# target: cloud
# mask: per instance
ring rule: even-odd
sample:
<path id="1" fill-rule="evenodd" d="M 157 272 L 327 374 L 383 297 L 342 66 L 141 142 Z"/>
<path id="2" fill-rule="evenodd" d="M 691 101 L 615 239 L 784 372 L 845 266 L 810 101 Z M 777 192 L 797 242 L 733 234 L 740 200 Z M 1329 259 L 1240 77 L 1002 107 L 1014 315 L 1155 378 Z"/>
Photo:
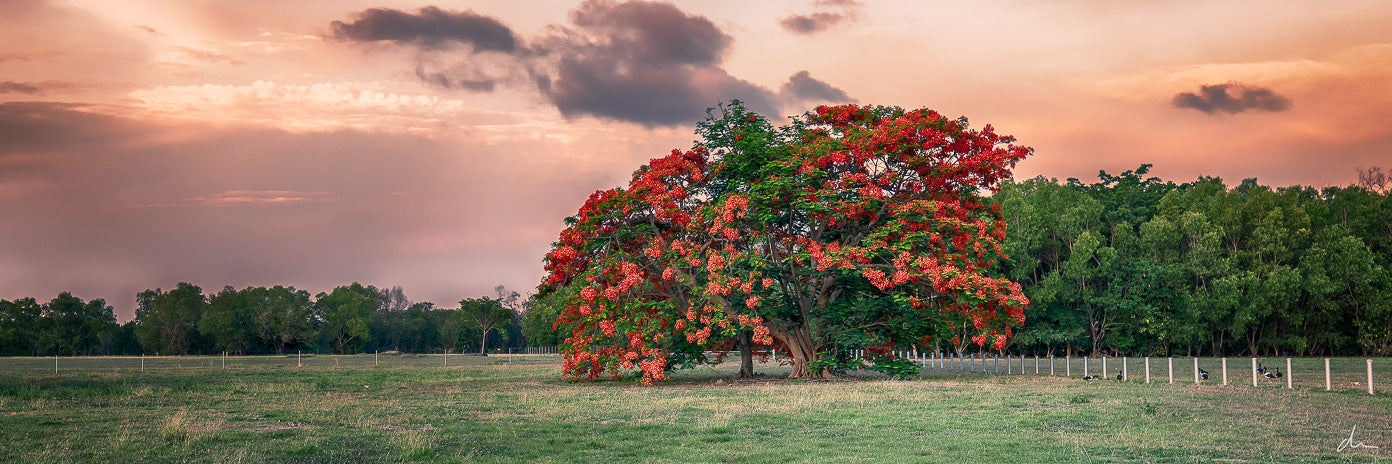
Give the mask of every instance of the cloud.
<path id="1" fill-rule="evenodd" d="M 31 94 L 31 95 L 40 93 L 43 90 L 39 87 L 29 84 L 11 81 L 0 82 L 0 93 L 18 93 Z"/>
<path id="2" fill-rule="evenodd" d="M 1199 93 L 1186 92 L 1176 95 L 1171 102 L 1178 108 L 1191 108 L 1210 114 L 1221 112 L 1231 114 L 1241 113 L 1249 110 L 1275 112 L 1284 111 L 1290 108 L 1291 102 L 1289 98 L 1282 96 L 1267 88 L 1251 86 L 1234 83 L 1201 86 Z M 1235 94 L 1230 94 L 1230 89 Z"/>
<path id="3" fill-rule="evenodd" d="M 788 82 L 784 83 L 780 90 L 780 94 L 788 102 L 793 104 L 811 101 L 820 101 L 834 103 L 852 103 L 856 101 L 843 90 L 812 77 L 809 71 L 803 70 L 790 77 Z"/>
<path id="4" fill-rule="evenodd" d="M 411 132 L 436 129 L 468 112 L 469 108 L 463 101 L 431 95 L 396 92 L 387 84 L 376 83 L 332 82 L 309 84 L 282 84 L 266 81 L 257 81 L 249 85 L 225 85 L 163 86 L 135 90 L 129 94 L 139 108 L 150 112 L 187 118 L 234 122 L 274 127 L 293 132 L 342 130 L 349 128 L 370 131 L 393 130 Z"/>
<path id="5" fill-rule="evenodd" d="M 55 153 L 67 153 L 94 146 L 112 146 L 119 139 L 128 139 L 138 137 L 146 132 L 123 122 L 105 116 L 84 111 L 87 107 L 83 105 L 45 102 L 0 102 L 0 161 L 10 158 L 22 158 Z"/>
<path id="6" fill-rule="evenodd" d="M 671 4 L 650 2 L 631 2 L 620 4 L 599 0 L 586 1 L 570 15 L 576 29 L 567 29 L 543 43 L 551 62 L 534 73 L 534 81 L 545 96 L 568 118 L 586 115 L 656 126 L 688 124 L 700 119 L 705 109 L 725 100 L 739 98 L 758 111 L 769 113 L 777 111 L 776 95 L 770 90 L 732 76 L 720 66 L 734 40 L 707 18 L 687 14 Z"/>
<path id="7" fill-rule="evenodd" d="M 295 203 L 333 201 L 332 195 L 327 192 L 305 192 L 282 190 L 265 190 L 261 191 L 233 190 L 211 195 L 191 198 L 189 202 L 210 206 L 255 205 L 267 205 Z"/>
<path id="8" fill-rule="evenodd" d="M 388 41 L 411 44 L 428 48 L 440 48 L 452 43 L 470 45 L 474 51 L 490 51 L 515 54 L 520 48 L 519 41 L 511 29 L 497 19 L 475 13 L 471 10 L 461 11 L 444 10 L 433 6 L 422 7 L 416 14 L 385 8 L 374 8 L 357 13 L 355 21 L 348 23 L 336 20 L 331 23 L 334 37 L 340 40 L 360 42 Z"/>
<path id="9" fill-rule="evenodd" d="M 779 24 L 787 31 L 803 35 L 813 35 L 828 29 L 846 19 L 842 14 L 819 12 L 808 15 L 792 15 L 780 20 Z"/>
<path id="10" fill-rule="evenodd" d="M 500 22 L 473 12 L 446 12 L 431 8 L 421 9 L 419 15 L 384 9 L 366 10 L 350 23 L 332 22 L 337 39 L 355 42 L 387 40 L 418 49 L 414 74 L 422 82 L 439 88 L 489 93 L 506 84 L 523 84 L 534 88 L 567 119 L 587 117 L 638 123 L 649 127 L 687 125 L 702 119 L 705 109 L 735 98 L 757 112 L 772 115 L 779 113 L 782 105 L 816 100 L 850 101 L 844 91 L 812 78 L 806 71 L 793 76 L 780 93 L 729 74 L 722 66 L 735 40 L 707 17 L 689 14 L 669 3 L 634 1 L 619 3 L 607 0 L 587 0 L 569 13 L 569 25 L 554 25 L 524 49 L 519 38 Z M 474 45 L 463 56 L 440 45 L 450 40 Z M 847 8 L 855 4 L 842 1 L 825 4 L 835 8 Z M 476 55 L 480 49 L 504 52 L 487 56 Z"/>
<path id="11" fill-rule="evenodd" d="M 796 14 L 785 17 L 778 22 L 786 31 L 801 35 L 814 35 L 844 22 L 852 22 L 858 19 L 860 4 L 852 0 L 823 0 L 815 2 L 815 8 L 819 11 L 809 14 Z M 824 11 L 829 9 L 836 11 Z"/>

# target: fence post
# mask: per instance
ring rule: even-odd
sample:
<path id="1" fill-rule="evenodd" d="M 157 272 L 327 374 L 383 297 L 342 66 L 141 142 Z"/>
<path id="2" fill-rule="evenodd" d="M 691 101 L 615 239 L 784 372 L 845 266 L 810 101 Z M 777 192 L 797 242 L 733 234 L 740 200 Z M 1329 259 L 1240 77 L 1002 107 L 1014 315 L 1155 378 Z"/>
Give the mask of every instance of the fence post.
<path id="1" fill-rule="evenodd" d="M 1101 372 L 1099 377 L 1107 377 L 1109 372 L 1107 368 L 1107 357 L 1104 355 L 1102 358 L 1102 367 Z"/>
<path id="2" fill-rule="evenodd" d="M 54 372 L 58 374 L 59 367 L 58 362 L 59 364 L 59 357 L 56 350 L 55 349 L 54 362 Z"/>
<path id="3" fill-rule="evenodd" d="M 1012 374 L 1013 376 L 1013 366 L 1011 362 L 1011 355 L 1007 355 L 1006 361 L 1007 367 L 1007 374 Z"/>
<path id="4" fill-rule="evenodd" d="M 1200 378 L 1198 362 L 1198 357 L 1193 357 L 1194 368 L 1193 372 L 1194 378 L 1194 382 L 1196 385 L 1200 383 Z"/>
<path id="5" fill-rule="evenodd" d="M 1174 384 L 1173 357 L 1167 357 L 1168 370 L 1168 380 L 1170 384 Z"/>
<path id="6" fill-rule="evenodd" d="M 1324 358 L 1325 374 L 1326 382 L 1326 391 L 1332 390 L 1332 385 L 1330 373 L 1330 358 Z"/>
<path id="7" fill-rule="evenodd" d="M 1228 385 L 1228 378 L 1227 359 L 1225 356 L 1222 360 L 1222 366 L 1221 364 L 1222 370 L 1222 383 L 1224 386 Z"/>
<path id="8" fill-rule="evenodd" d="M 1128 357 L 1123 357 L 1123 361 L 1122 378 L 1123 381 L 1129 381 L 1129 376 Z"/>
<path id="9" fill-rule="evenodd" d="M 1258 363 L 1255 357 L 1252 360 L 1252 383 L 1254 387 L 1258 387 L 1258 382 L 1257 365 Z"/>
<path id="10" fill-rule="evenodd" d="M 1150 361 L 1150 357 L 1146 356 L 1145 359 L 1146 378 L 1145 383 L 1149 384 L 1151 382 Z"/>
<path id="11" fill-rule="evenodd" d="M 1066 355 L 1066 376 L 1071 378 L 1071 355 Z"/>
<path id="12" fill-rule="evenodd" d="M 145 356 L 142 351 L 141 358 L 141 372 L 145 372 Z"/>
<path id="13" fill-rule="evenodd" d="M 1050 374 L 1048 375 L 1053 376 L 1055 375 L 1054 359 L 1055 359 L 1053 355 L 1050 355 L 1049 358 Z"/>
<path id="14" fill-rule="evenodd" d="M 1291 358 L 1286 358 L 1286 364 L 1287 370 L 1285 375 L 1287 382 L 1287 389 L 1293 389 L 1293 372 L 1291 369 Z"/>
<path id="15" fill-rule="evenodd" d="M 448 353 L 449 349 L 447 347 L 444 352 L 444 366 L 448 366 Z"/>
<path id="16" fill-rule="evenodd" d="M 1370 395 L 1374 395 L 1374 384 L 1372 364 L 1372 359 L 1366 359 L 1367 373 L 1368 391 Z"/>
<path id="17" fill-rule="evenodd" d="M 222 354 L 222 369 L 225 369 L 225 365 L 226 357 L 227 352 L 225 350 Z"/>
<path id="18" fill-rule="evenodd" d="M 297 351 L 297 367 L 302 367 L 302 352 L 298 350 Z"/>

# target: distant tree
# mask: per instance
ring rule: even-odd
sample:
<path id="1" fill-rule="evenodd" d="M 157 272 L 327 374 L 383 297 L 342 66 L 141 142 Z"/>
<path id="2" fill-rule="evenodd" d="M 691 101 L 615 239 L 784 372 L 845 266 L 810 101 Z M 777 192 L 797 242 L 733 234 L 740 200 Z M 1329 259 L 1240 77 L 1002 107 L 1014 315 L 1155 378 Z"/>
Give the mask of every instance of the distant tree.
<path id="1" fill-rule="evenodd" d="M 256 312 L 262 309 L 254 298 L 257 290 L 250 287 L 239 291 L 230 286 L 225 286 L 221 292 L 210 297 L 208 305 L 198 323 L 199 333 L 213 338 L 215 347 L 220 350 L 244 355 L 257 339 L 255 321 Z M 264 287 L 258 290 L 264 291 Z"/>
<path id="2" fill-rule="evenodd" d="M 372 339 L 369 325 L 371 313 L 378 304 L 379 295 L 377 289 L 371 286 L 363 286 L 356 282 L 348 286 L 337 287 L 332 292 L 316 294 L 315 311 L 321 325 L 321 333 L 336 353 L 343 354 L 355 350 L 360 343 Z"/>
<path id="3" fill-rule="evenodd" d="M 373 341 L 380 347 L 384 347 L 393 350 L 401 350 L 402 338 L 406 335 L 407 311 L 412 305 L 400 286 L 395 286 L 389 289 L 383 289 L 379 291 L 378 305 L 372 313 L 370 320 Z"/>
<path id="4" fill-rule="evenodd" d="M 7 355 L 16 355 L 35 356 L 39 355 L 43 342 L 40 335 L 42 329 L 40 323 L 44 311 L 43 306 L 30 296 L 12 301 L 0 300 L 0 353 Z"/>
<path id="5" fill-rule="evenodd" d="M 171 355 L 188 354 L 196 335 L 197 323 L 207 303 L 199 286 L 184 282 L 178 284 L 176 288 L 166 293 L 158 289 L 144 291 L 137 295 L 137 307 L 136 311 L 137 335 L 142 347 L 147 351 Z"/>
<path id="6" fill-rule="evenodd" d="M 1392 172 L 1385 171 L 1382 167 L 1358 168 L 1358 183 L 1357 185 L 1371 191 L 1385 194 L 1392 193 Z"/>
<path id="7" fill-rule="evenodd" d="M 308 291 L 277 285 L 270 288 L 257 287 L 249 298 L 258 308 L 255 312 L 254 326 L 260 339 L 275 350 L 277 354 L 283 353 L 286 347 L 308 342 L 313 336 L 315 317 L 315 306 Z"/>
<path id="8" fill-rule="evenodd" d="M 511 322 L 514 316 L 514 312 L 503 306 L 502 302 L 496 299 L 484 297 L 472 299 L 464 299 L 460 301 L 459 315 L 480 333 L 480 354 L 486 354 L 488 336 L 490 332 Z M 506 337 L 506 332 L 499 332 L 501 336 Z"/>
<path id="9" fill-rule="evenodd" d="M 557 346 L 563 340 L 555 326 L 557 317 L 562 313 L 563 299 L 560 295 L 553 293 L 545 296 L 534 294 L 524 302 L 525 310 L 521 319 L 522 334 L 526 339 L 528 346 Z"/>

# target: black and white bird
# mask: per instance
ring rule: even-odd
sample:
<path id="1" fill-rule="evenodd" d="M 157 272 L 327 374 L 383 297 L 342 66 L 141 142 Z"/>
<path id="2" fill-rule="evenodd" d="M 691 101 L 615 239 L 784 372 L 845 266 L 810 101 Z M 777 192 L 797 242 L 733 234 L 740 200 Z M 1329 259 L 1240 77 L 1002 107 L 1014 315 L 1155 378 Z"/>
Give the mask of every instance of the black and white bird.
<path id="1" fill-rule="evenodd" d="M 1201 368 L 1199 370 L 1199 375 L 1200 373 L 1201 380 L 1207 380 L 1209 377 L 1209 373 Z"/>
<path id="2" fill-rule="evenodd" d="M 1256 370 L 1257 373 L 1266 374 L 1268 373 L 1268 369 L 1267 371 L 1262 364 L 1258 363 L 1258 367 Z"/>
<path id="3" fill-rule="evenodd" d="M 1119 370 L 1118 373 L 1115 378 L 1119 381 L 1123 381 L 1125 380 L 1125 376 L 1122 370 Z"/>
<path id="4" fill-rule="evenodd" d="M 1097 379 L 1098 377 L 1091 375 L 1085 375 L 1082 379 L 1086 381 L 1090 382 Z"/>
<path id="5" fill-rule="evenodd" d="M 1283 373 L 1277 367 L 1275 374 L 1275 378 L 1279 379 L 1283 377 Z"/>

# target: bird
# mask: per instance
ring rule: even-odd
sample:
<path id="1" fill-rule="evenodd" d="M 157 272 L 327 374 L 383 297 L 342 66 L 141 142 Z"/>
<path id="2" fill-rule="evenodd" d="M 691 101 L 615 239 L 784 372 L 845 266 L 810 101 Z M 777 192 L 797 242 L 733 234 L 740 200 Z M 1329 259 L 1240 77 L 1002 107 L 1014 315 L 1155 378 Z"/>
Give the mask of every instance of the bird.
<path id="1" fill-rule="evenodd" d="M 1274 382 L 1274 380 L 1279 377 L 1273 372 L 1271 371 L 1267 371 L 1263 374 L 1268 380 L 1268 382 Z"/>
<path id="2" fill-rule="evenodd" d="M 1258 367 L 1255 372 L 1265 374 L 1268 372 L 1264 367 L 1262 364 L 1258 363 Z"/>
<path id="3" fill-rule="evenodd" d="M 1125 377 L 1124 373 L 1120 370 L 1118 370 L 1118 374 L 1115 378 L 1119 381 L 1124 381 Z"/>
<path id="4" fill-rule="evenodd" d="M 1209 377 L 1209 373 L 1201 368 L 1199 368 L 1199 373 L 1202 381 L 1203 380 L 1207 380 Z"/>
<path id="5" fill-rule="evenodd" d="M 1082 379 L 1086 381 L 1090 382 L 1098 378 L 1098 377 L 1091 375 L 1085 375 Z"/>
<path id="6" fill-rule="evenodd" d="M 1283 373 L 1277 368 L 1275 374 L 1275 378 L 1279 379 L 1283 377 Z"/>

